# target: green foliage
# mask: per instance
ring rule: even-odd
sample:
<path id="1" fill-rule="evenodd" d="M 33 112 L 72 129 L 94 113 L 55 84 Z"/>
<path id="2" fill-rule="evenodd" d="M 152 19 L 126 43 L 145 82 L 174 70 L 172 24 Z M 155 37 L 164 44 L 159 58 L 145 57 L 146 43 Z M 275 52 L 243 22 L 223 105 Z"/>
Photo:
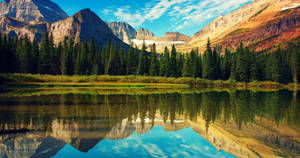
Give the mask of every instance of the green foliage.
<path id="1" fill-rule="evenodd" d="M 139 56 L 137 71 L 137 75 L 145 75 L 149 72 L 147 72 L 148 70 L 148 65 L 149 61 L 148 60 L 148 56 L 146 50 L 147 49 L 145 44 L 144 42 L 140 53 Z"/>
<path id="2" fill-rule="evenodd" d="M 272 81 L 285 84 L 293 82 L 298 83 L 299 74 L 300 47 L 300 43 L 289 43 L 285 49 L 279 49 L 274 52 L 263 51 L 256 53 L 252 51 L 241 43 L 237 50 L 231 52 L 227 49 L 223 52 L 218 47 L 212 48 L 208 39 L 206 51 L 203 53 L 195 49 L 186 54 L 178 53 L 173 45 L 170 52 L 166 46 L 163 54 L 156 53 L 156 44 L 150 46 L 151 51 L 147 52 L 147 47 L 144 43 L 141 50 L 134 46 L 126 47 L 108 39 L 106 46 L 98 47 L 92 37 L 89 41 L 83 42 L 75 43 L 72 38 L 66 38 L 62 43 L 54 44 L 52 35 L 45 34 L 40 44 L 36 40 L 30 41 L 26 35 L 24 38 L 10 38 L 6 36 L 0 36 L 0 73 L 20 73 L 64 75 L 115 75 L 113 76 L 124 75 L 153 76 L 170 77 L 174 78 L 183 77 L 195 78 L 195 80 L 202 77 L 201 81 L 191 81 L 191 84 L 195 83 L 216 84 L 225 84 L 220 80 L 227 80 L 245 83 L 253 81 Z"/>
<path id="3" fill-rule="evenodd" d="M 172 47 L 170 60 L 169 63 L 169 67 L 168 65 L 169 70 L 168 73 L 169 71 L 169 76 L 173 77 L 177 77 L 177 68 L 178 70 L 177 65 L 177 54 L 175 46 L 173 45 Z"/>
<path id="4" fill-rule="evenodd" d="M 169 59 L 170 61 L 169 56 L 169 51 L 167 47 L 165 47 L 163 55 L 161 56 L 160 63 L 160 76 L 168 77 L 169 75 L 168 70 L 169 70 L 168 66 L 169 68 Z"/>
<path id="5" fill-rule="evenodd" d="M 52 68 L 51 64 L 52 58 L 52 54 L 51 50 L 52 50 L 50 47 L 50 43 L 48 33 L 45 33 L 44 37 L 41 43 L 40 48 L 39 65 L 39 73 L 44 74 L 52 74 Z"/>
<path id="6" fill-rule="evenodd" d="M 159 72 L 159 65 L 157 57 L 156 49 L 156 45 L 154 43 L 152 47 L 151 49 L 152 49 L 150 57 L 150 62 L 149 75 L 152 76 L 158 76 Z"/>
<path id="7" fill-rule="evenodd" d="M 205 53 L 204 53 L 202 62 L 203 64 L 203 78 L 207 79 L 214 80 L 218 79 L 219 71 L 219 66 L 217 62 L 217 54 L 216 50 L 212 51 L 210 40 L 208 38 L 207 47 Z"/>

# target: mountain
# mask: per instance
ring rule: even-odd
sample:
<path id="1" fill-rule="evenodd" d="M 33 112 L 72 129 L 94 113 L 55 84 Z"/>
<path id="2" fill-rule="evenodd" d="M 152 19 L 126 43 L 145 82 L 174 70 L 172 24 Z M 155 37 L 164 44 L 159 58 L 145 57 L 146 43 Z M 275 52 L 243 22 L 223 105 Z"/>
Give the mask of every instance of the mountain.
<path id="1" fill-rule="evenodd" d="M 43 22 L 53 22 L 65 19 L 69 16 L 57 5 L 49 0 L 4 0 L 4 1 L 0 3 L 0 15 L 1 17 L 5 15 L 15 18 L 21 21 L 32 22 L 30 21 Z"/>
<path id="2" fill-rule="evenodd" d="M 215 46 L 220 46 L 223 48 L 227 47 L 232 49 L 236 49 L 240 42 L 243 41 L 245 45 L 258 51 L 272 48 L 277 45 L 300 37 L 300 0 L 255 0 L 254 2 L 243 7 L 225 16 L 221 15 L 208 25 L 195 34 L 190 42 L 185 46 L 179 49 L 188 50 L 198 47 L 202 52 L 205 48 L 208 37 Z"/>
<path id="3" fill-rule="evenodd" d="M 191 39 L 192 38 L 188 36 L 180 33 L 178 32 L 168 32 L 163 36 L 165 37 L 163 37 L 165 41 L 178 41 L 189 42 Z"/>
<path id="4" fill-rule="evenodd" d="M 54 39 L 55 43 L 57 43 L 61 41 L 66 37 L 72 37 L 75 41 L 76 42 L 85 42 L 83 41 L 88 40 L 93 37 L 94 37 L 97 44 L 102 45 L 106 44 L 108 40 L 111 40 L 120 43 L 122 43 L 113 33 L 111 29 L 107 26 L 107 24 L 103 21 L 93 12 L 89 9 L 85 9 L 80 11 L 74 15 L 64 20 L 53 23 L 49 25 L 48 31 L 53 34 Z"/>
<path id="5" fill-rule="evenodd" d="M 168 32 L 162 37 L 158 37 L 154 35 L 154 33 L 144 28 L 140 28 L 140 29 L 136 31 L 132 26 L 124 22 L 112 22 L 108 24 L 108 25 L 113 32 L 115 36 L 117 36 L 119 39 L 128 44 L 132 43 L 138 47 L 139 48 L 143 47 L 142 46 L 144 42 L 148 48 L 149 51 L 150 49 L 152 44 L 155 43 L 158 52 L 163 52 L 165 47 L 167 47 L 171 48 L 173 44 L 177 46 L 180 45 L 184 45 L 190 41 L 191 37 L 182 34 L 178 32 Z"/>
<path id="6" fill-rule="evenodd" d="M 140 28 L 137 32 L 136 39 L 141 40 L 152 40 L 154 36 L 154 33 L 146 29 L 142 28 Z"/>
<path id="7" fill-rule="evenodd" d="M 172 45 L 179 46 L 186 45 L 191 39 L 191 37 L 185 35 L 178 32 L 166 32 L 164 36 L 160 37 L 155 36 L 153 33 L 145 29 L 139 29 L 136 39 L 135 39 L 131 41 L 138 46 L 140 49 L 142 45 L 145 41 L 146 46 L 148 46 L 148 48 L 151 48 L 151 46 L 154 42 L 156 44 L 156 48 L 158 52 L 163 52 L 166 46 L 167 47 L 170 49 L 171 49 Z"/>
<path id="8" fill-rule="evenodd" d="M 128 44 L 130 44 L 130 42 L 131 40 L 136 38 L 137 31 L 130 25 L 126 23 L 122 22 L 112 22 L 108 24 L 108 25 L 113 32 L 115 36 L 116 36 L 121 40 Z"/>
<path id="9" fill-rule="evenodd" d="M 73 38 L 75 42 L 83 42 L 90 39 L 94 37 L 96 43 L 100 45 L 105 45 L 109 39 L 120 44 L 121 43 L 126 46 L 123 42 L 116 37 L 106 23 L 99 18 L 96 14 L 89 9 L 85 9 L 80 11 L 72 16 L 66 19 L 57 22 L 51 23 L 46 22 L 36 23 L 32 23 L 20 21 L 15 18 L 10 17 L 5 15 L 0 18 L 0 31 L 9 35 L 12 36 L 24 37 L 26 34 L 32 41 L 35 37 L 40 42 L 45 32 L 48 32 L 49 34 L 53 34 L 53 38 L 56 45 L 57 44 L 65 39 L 65 37 L 69 37 Z"/>

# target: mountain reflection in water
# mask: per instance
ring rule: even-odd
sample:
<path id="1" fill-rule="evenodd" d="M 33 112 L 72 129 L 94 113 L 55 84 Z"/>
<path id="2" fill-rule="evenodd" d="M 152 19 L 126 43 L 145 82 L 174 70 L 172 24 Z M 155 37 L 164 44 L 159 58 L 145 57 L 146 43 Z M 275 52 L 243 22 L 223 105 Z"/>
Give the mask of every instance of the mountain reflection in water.
<path id="1" fill-rule="evenodd" d="M 191 157 L 274 157 L 278 156 L 289 157 L 300 155 L 300 106 L 299 102 L 300 96 L 296 93 L 285 90 L 274 92 L 230 91 L 217 91 L 182 93 L 140 94 L 108 94 L 80 93 L 52 94 L 42 93 L 38 95 L 0 95 L 0 157 L 93 157 L 97 156 L 112 157 Z"/>

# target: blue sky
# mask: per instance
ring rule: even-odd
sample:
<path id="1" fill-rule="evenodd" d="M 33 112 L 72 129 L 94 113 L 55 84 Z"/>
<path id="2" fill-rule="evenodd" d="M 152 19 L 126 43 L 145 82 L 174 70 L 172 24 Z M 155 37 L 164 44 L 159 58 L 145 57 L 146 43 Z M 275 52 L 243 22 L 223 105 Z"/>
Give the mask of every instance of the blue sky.
<path id="1" fill-rule="evenodd" d="M 135 132 L 127 138 L 120 140 L 113 140 L 105 139 L 99 142 L 94 148 L 90 150 L 86 153 L 82 153 L 70 145 L 67 145 L 52 158 L 63 158 L 67 157 L 76 158 L 101 157 L 129 157 L 133 158 L 148 157 L 150 158 L 155 157 L 163 158 L 172 157 L 191 157 L 214 158 L 234 158 L 236 157 L 223 151 L 224 150 L 219 151 L 212 145 L 193 130 L 191 127 L 174 132 L 167 132 L 161 127 L 155 126 L 149 132 L 139 135 Z"/>
<path id="2" fill-rule="evenodd" d="M 66 11 L 70 15 L 71 15 L 84 8 L 90 8 L 100 16 L 100 18 L 108 22 L 115 21 L 124 21 L 130 24 L 137 29 L 143 27 L 153 32 L 157 36 L 163 36 L 167 32 L 180 32 L 191 36 L 214 19 L 221 13 L 224 15 L 233 11 L 244 5 L 253 1 L 254 0 L 51 0 L 60 5 L 62 9 Z"/>

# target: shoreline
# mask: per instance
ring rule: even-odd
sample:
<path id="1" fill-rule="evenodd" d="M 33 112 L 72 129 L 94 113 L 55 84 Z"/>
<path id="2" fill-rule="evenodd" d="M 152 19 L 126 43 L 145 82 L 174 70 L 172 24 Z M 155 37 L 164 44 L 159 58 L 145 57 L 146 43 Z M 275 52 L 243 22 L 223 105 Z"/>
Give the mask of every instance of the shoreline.
<path id="1" fill-rule="evenodd" d="M 226 81 L 220 80 L 215 81 L 198 78 L 182 78 L 142 76 L 109 76 L 105 75 L 95 76 L 97 75 L 89 76 L 63 76 L 51 75 L 29 74 L 0 74 L 0 80 L 1 88 L 50 88 L 54 87 L 69 88 L 87 88 L 91 87 L 114 88 L 189 88 L 193 89 L 216 88 L 233 88 L 246 90 L 253 89 L 276 90 L 285 89 L 294 90 L 294 83 L 286 84 L 281 84 L 277 82 L 267 81 L 255 81 L 247 83 L 238 82 L 230 80 Z"/>

